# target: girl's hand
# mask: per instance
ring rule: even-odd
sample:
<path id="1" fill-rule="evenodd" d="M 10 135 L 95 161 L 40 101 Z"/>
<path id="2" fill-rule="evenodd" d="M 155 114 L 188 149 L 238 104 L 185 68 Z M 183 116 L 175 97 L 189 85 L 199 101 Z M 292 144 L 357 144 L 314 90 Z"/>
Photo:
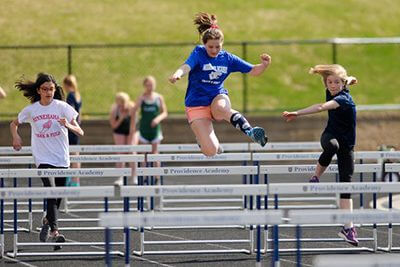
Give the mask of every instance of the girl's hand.
<path id="1" fill-rule="evenodd" d="M 179 81 L 181 77 L 175 74 L 173 74 L 173 75 L 169 77 L 169 80 L 173 85 L 178 79 Z"/>
<path id="2" fill-rule="evenodd" d="M 266 66 L 268 66 L 271 62 L 271 56 L 267 55 L 269 54 L 263 53 L 265 54 L 261 54 L 260 57 L 261 60 L 263 65 Z"/>
<path id="3" fill-rule="evenodd" d="M 60 124 L 61 125 L 67 128 L 68 128 L 69 124 L 66 118 L 60 118 L 58 121 Z"/>
<path id="4" fill-rule="evenodd" d="M 151 123 L 151 127 L 154 128 L 158 125 L 158 123 L 156 119 L 153 119 Z"/>
<path id="5" fill-rule="evenodd" d="M 297 112 L 292 112 L 284 111 L 282 114 L 283 117 L 285 118 L 286 122 L 289 122 L 297 118 L 298 114 Z"/>
<path id="6" fill-rule="evenodd" d="M 22 147 L 22 140 L 19 135 L 14 138 L 13 139 L 13 143 L 12 141 L 13 147 L 16 151 L 19 151 Z"/>

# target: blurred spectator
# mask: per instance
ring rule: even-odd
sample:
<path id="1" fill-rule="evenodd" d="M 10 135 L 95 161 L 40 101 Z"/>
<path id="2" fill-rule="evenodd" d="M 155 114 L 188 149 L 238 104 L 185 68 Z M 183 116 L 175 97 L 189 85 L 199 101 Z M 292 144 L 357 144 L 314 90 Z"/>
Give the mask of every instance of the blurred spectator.
<path id="1" fill-rule="evenodd" d="M 136 127 L 135 122 L 136 122 L 136 118 L 134 110 L 134 103 L 130 99 L 129 95 L 124 92 L 118 92 L 115 98 L 115 102 L 112 106 L 109 119 L 111 127 L 113 130 L 113 138 L 116 145 L 132 145 L 136 143 L 135 132 Z M 123 177 L 121 177 L 115 181 L 115 185 L 123 185 Z M 120 168 L 124 167 L 125 163 L 117 163 L 116 166 Z M 133 162 L 131 166 L 132 168 L 133 176 L 134 178 L 135 165 Z M 134 180 L 131 182 L 136 183 L 136 181 Z"/>
<path id="2" fill-rule="evenodd" d="M 63 83 L 63 87 L 67 95 L 66 102 L 74 108 L 78 112 L 77 123 L 81 126 L 81 116 L 80 109 L 81 111 L 82 101 L 81 96 L 79 91 L 76 77 L 73 75 L 69 75 L 64 78 Z M 69 130 L 68 133 L 69 145 L 79 145 L 79 138 L 76 134 Z M 66 186 L 80 186 L 80 181 L 79 177 L 67 177 Z M 71 163 L 71 168 L 80 168 L 82 164 L 74 162 L 76 163 Z M 73 155 L 79 155 L 79 152 L 74 152 Z"/>
<path id="3" fill-rule="evenodd" d="M 3 98 L 5 98 L 7 95 L 4 89 L 0 87 L 0 99 Z"/>
<path id="4" fill-rule="evenodd" d="M 158 153 L 158 144 L 160 144 L 163 138 L 160 122 L 168 116 L 167 109 L 163 96 L 155 91 L 156 87 L 156 79 L 152 76 L 147 76 L 143 82 L 144 92 L 137 98 L 136 103 L 134 109 L 134 113 L 140 109 L 139 135 L 138 139 L 140 144 L 152 144 L 152 153 L 154 154 Z M 159 166 L 159 163 L 156 164 Z"/>

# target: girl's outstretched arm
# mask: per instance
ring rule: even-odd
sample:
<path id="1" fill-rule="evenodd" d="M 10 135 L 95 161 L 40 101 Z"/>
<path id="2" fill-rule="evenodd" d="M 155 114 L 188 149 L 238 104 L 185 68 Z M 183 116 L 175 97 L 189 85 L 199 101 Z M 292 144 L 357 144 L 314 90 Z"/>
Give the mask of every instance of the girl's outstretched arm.
<path id="1" fill-rule="evenodd" d="M 254 76 L 258 76 L 262 74 L 266 68 L 270 65 L 271 61 L 271 57 L 267 54 L 262 54 L 261 56 L 260 54 L 261 63 L 258 64 L 253 66 L 252 70 L 249 73 L 249 75 Z"/>
<path id="2" fill-rule="evenodd" d="M 13 148 L 18 151 L 22 148 L 22 140 L 18 133 L 18 129 L 19 123 L 17 118 L 10 123 L 10 130 L 12 137 L 13 141 L 12 139 Z"/>
<path id="3" fill-rule="evenodd" d="M 173 75 L 169 77 L 169 81 L 174 84 L 177 80 L 179 80 L 185 75 L 190 72 L 191 69 L 189 65 L 185 64 L 184 64 L 175 71 Z"/>
<path id="4" fill-rule="evenodd" d="M 335 100 L 331 100 L 324 103 L 316 104 L 300 110 L 292 112 L 285 111 L 281 114 L 285 119 L 288 122 L 293 120 L 299 116 L 300 116 L 317 113 L 328 110 L 335 109 L 339 107 L 339 105 Z"/>

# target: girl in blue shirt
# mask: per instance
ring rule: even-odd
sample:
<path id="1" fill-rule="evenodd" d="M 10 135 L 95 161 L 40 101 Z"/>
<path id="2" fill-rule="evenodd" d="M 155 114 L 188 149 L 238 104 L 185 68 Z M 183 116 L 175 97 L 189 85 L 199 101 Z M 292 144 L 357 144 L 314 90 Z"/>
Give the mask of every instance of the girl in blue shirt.
<path id="1" fill-rule="evenodd" d="M 356 132 L 356 108 L 347 86 L 358 83 L 355 77 L 347 76 L 346 70 L 340 65 L 335 64 L 331 65 L 318 65 L 311 69 L 309 73 L 322 75 L 324 85 L 326 89 L 326 103 L 316 104 L 311 106 L 294 112 L 285 111 L 282 116 L 288 121 L 294 120 L 296 117 L 316 113 L 323 111 L 328 111 L 328 123 L 321 137 L 321 144 L 323 151 L 318 161 L 314 175 L 309 181 L 313 183 L 318 183 L 319 179 L 331 162 L 332 158 L 336 153 L 339 172 L 339 178 L 340 182 L 350 182 L 354 171 L 354 151 Z M 338 235 L 351 245 L 358 246 L 357 234 L 352 222 L 346 223 Z M 350 194 L 340 194 L 340 209 L 353 210 L 353 203 Z"/>
<path id="2" fill-rule="evenodd" d="M 253 76 L 257 76 L 263 73 L 271 62 L 271 57 L 266 54 L 261 54 L 261 64 L 253 65 L 226 51 L 222 50 L 224 36 L 217 24 L 217 19 L 215 15 L 211 15 L 207 13 L 200 13 L 195 16 L 194 22 L 202 38 L 203 45 L 196 46 L 187 60 L 169 79 L 170 83 L 174 83 L 185 75 L 189 73 L 188 86 L 185 98 L 185 110 L 190 126 L 194 133 L 203 153 L 207 156 L 212 156 L 222 151 L 212 125 L 212 120 L 223 120 L 230 121 L 235 128 L 239 129 L 253 140 L 263 146 L 267 143 L 267 137 L 263 128 L 259 127 L 252 127 L 243 115 L 237 111 L 232 109 L 229 97 L 228 92 L 224 87 L 224 80 L 228 77 L 231 72 L 237 72 L 248 73 Z"/>

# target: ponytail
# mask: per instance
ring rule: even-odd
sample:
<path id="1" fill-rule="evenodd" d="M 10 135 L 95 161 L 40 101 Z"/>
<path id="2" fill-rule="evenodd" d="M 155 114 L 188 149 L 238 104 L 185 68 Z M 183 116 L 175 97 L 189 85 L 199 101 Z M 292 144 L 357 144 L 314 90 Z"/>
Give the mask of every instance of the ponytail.
<path id="1" fill-rule="evenodd" d="M 219 40 L 223 43 L 223 37 L 224 37 L 222 32 L 217 24 L 217 19 L 216 15 L 203 12 L 199 12 L 201 13 L 196 14 L 194 20 L 194 24 L 195 24 L 200 36 L 201 37 L 204 44 L 209 40 Z"/>

